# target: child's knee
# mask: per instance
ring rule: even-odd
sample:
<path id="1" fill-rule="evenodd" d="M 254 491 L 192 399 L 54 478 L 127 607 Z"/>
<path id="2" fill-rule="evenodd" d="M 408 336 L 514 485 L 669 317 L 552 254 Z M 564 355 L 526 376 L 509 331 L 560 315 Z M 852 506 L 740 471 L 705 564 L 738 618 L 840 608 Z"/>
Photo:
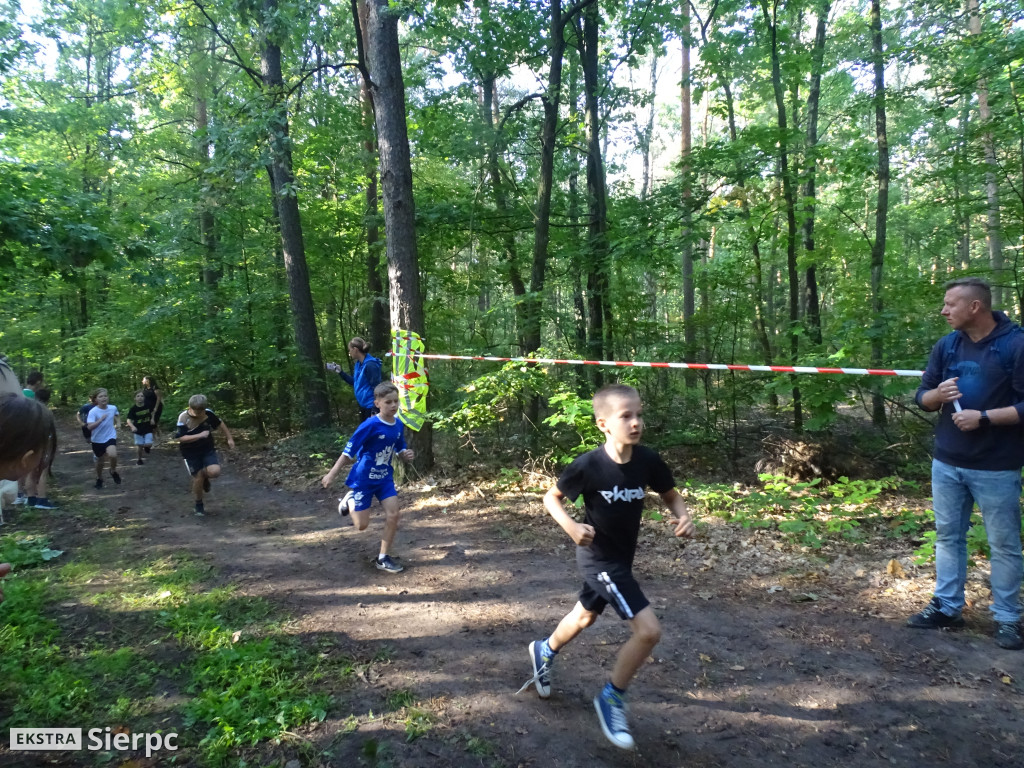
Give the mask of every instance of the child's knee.
<path id="1" fill-rule="evenodd" d="M 632 630 L 635 637 L 640 641 L 652 648 L 661 640 L 661 628 L 657 618 L 650 609 L 646 609 L 636 617 L 633 623 Z"/>
<path id="2" fill-rule="evenodd" d="M 221 467 L 218 465 L 210 465 L 205 468 L 205 472 L 207 477 L 211 479 L 219 477 L 221 473 Z"/>

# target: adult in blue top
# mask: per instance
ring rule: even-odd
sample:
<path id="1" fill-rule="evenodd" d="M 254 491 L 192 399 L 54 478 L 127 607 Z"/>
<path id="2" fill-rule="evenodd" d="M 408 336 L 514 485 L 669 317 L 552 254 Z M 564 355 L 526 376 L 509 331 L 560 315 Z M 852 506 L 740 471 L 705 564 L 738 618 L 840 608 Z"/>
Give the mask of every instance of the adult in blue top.
<path id="1" fill-rule="evenodd" d="M 348 343 L 348 354 L 355 361 L 354 372 L 350 375 L 334 362 L 328 362 L 326 366 L 327 370 L 337 373 L 345 382 L 353 386 L 355 397 L 360 409 L 360 421 L 364 421 L 378 412 L 377 408 L 374 403 L 374 389 L 381 381 L 381 361 L 369 354 L 370 344 L 360 337 L 355 337 Z"/>
<path id="2" fill-rule="evenodd" d="M 1020 592 L 1024 567 L 1021 546 L 1021 469 L 1024 464 L 1022 425 L 1024 413 L 1024 334 L 1001 312 L 992 312 L 990 285 L 981 278 L 963 278 L 947 282 L 942 312 L 953 331 L 934 345 L 915 400 L 924 411 L 941 411 L 936 428 L 932 476 L 932 491 L 937 535 L 935 546 L 936 582 L 932 602 L 907 622 L 914 628 L 950 628 L 964 626 L 965 585 L 968 559 L 966 539 L 975 502 L 984 520 L 990 551 L 992 613 L 997 625 L 995 643 L 1005 649 L 1022 649 Z"/>

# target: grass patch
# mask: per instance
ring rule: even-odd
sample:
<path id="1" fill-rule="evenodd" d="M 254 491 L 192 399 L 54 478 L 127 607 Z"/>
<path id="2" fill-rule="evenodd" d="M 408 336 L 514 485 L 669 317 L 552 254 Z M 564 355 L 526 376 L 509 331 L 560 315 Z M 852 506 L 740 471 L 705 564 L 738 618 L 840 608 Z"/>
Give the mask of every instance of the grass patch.
<path id="1" fill-rule="evenodd" d="M 217 574 L 207 563 L 177 555 L 139 561 L 124 532 L 110 529 L 95 532 L 70 562 L 42 536 L 8 535 L 0 538 L 0 560 L 15 563 L 15 572 L 4 582 L 6 601 L 0 605 L 0 680 L 4 681 L 5 700 L 0 703 L 0 727 L 126 727 L 135 732 L 178 731 L 177 762 L 215 766 L 245 763 L 264 746 L 291 737 L 294 731 L 325 718 L 333 701 L 325 691 L 339 687 L 355 675 L 356 663 L 329 643 L 307 644 L 284 632 L 286 617 L 270 602 L 239 594 L 233 586 L 211 586 Z M 391 651 L 382 649 L 371 663 L 386 661 Z M 164 698 L 169 692 L 176 695 L 169 705 Z M 99 759 L 128 756 L 119 752 Z"/>

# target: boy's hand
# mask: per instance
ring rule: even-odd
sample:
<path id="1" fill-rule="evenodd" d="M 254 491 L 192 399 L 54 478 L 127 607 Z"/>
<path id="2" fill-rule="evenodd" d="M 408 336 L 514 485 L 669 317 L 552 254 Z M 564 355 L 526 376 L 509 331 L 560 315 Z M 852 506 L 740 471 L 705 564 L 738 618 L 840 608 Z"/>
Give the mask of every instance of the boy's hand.
<path id="1" fill-rule="evenodd" d="M 328 489 L 333 483 L 334 479 L 334 474 L 330 472 L 323 476 L 321 480 L 321 484 L 324 489 Z"/>
<path id="2" fill-rule="evenodd" d="M 677 518 L 672 518 L 671 521 L 675 523 L 674 535 L 677 537 L 694 537 L 696 530 L 695 525 L 688 512 L 681 515 Z"/>
<path id="3" fill-rule="evenodd" d="M 407 448 L 399 453 L 399 457 L 404 461 L 409 462 L 413 461 L 415 457 L 415 453 L 413 449 Z"/>
<path id="4" fill-rule="evenodd" d="M 574 527 L 569 531 L 570 536 L 577 545 L 583 547 L 589 546 L 593 541 L 595 533 L 594 528 L 588 524 L 576 523 Z"/>
<path id="5" fill-rule="evenodd" d="M 233 450 L 235 449 L 235 442 L 231 436 L 227 440 L 228 447 Z"/>

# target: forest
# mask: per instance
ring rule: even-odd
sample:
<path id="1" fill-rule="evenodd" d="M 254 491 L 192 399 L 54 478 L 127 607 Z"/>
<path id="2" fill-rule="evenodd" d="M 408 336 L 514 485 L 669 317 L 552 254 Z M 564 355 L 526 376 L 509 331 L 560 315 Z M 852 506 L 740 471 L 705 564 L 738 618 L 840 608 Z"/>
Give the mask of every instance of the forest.
<path id="1" fill-rule="evenodd" d="M 1015 2 L 734 2 L 374 2 L 327 4 L 287 0 L 197 0 L 143 4 L 112 0 L 73 0 L 39 4 L 4 0 L 0 25 L 0 293 L 0 347 L 21 375 L 40 368 L 66 403 L 99 385 L 126 402 L 142 374 L 155 375 L 172 402 L 201 390 L 238 422 L 275 435 L 323 425 L 352 409 L 324 375 L 324 361 L 344 358 L 347 339 L 361 335 L 383 357 L 393 328 L 418 331 L 432 354 L 920 369 L 945 325 L 938 313 L 945 280 L 979 274 L 994 282 L 996 306 L 1019 320 L 1022 300 L 1018 278 L 1024 229 L 1024 11 Z M 666 425 L 681 439 L 717 440 L 753 413 L 796 432 L 830 430 L 848 405 L 879 426 L 906 420 L 903 404 L 918 382 L 904 378 L 631 371 L 622 375 L 641 386 L 651 412 L 687 412 L 686 425 Z M 430 416 L 435 427 L 461 439 L 512 436 L 512 446 L 551 453 L 571 447 L 581 399 L 610 374 L 605 369 L 454 363 L 431 364 Z M 424 462 L 432 460 L 430 429 L 418 436 Z"/>
<path id="2" fill-rule="evenodd" d="M 1024 6 L 1017 0 L 694 0 L 425 0 L 155 0 L 0 0 L 0 350 L 20 377 L 43 371 L 60 432 L 53 505 L 4 508 L 0 563 L 11 565 L 0 610 L 0 726 L 94 729 L 108 738 L 101 750 L 46 754 L 48 765 L 489 768 L 536 767 L 853 768 L 1020 764 L 1024 655 L 992 646 L 990 551 L 978 514 L 971 529 L 963 631 L 908 629 L 934 590 L 936 534 L 927 477 L 932 420 L 911 402 L 931 348 L 949 327 L 940 313 L 946 281 L 972 275 L 991 281 L 995 307 L 1019 323 L 1024 313 Z M 531 675 L 532 645 L 560 621 L 577 585 L 571 543 L 541 502 L 560 466 L 598 441 L 590 395 L 613 379 L 636 385 L 645 400 L 645 440 L 663 455 L 697 522 L 694 539 L 676 538 L 662 508 L 644 508 L 635 569 L 664 632 L 630 690 L 635 759 L 604 742 L 591 705 L 629 630 L 606 613 L 558 662 L 549 701 L 515 690 Z M 399 482 L 403 520 L 395 542 L 401 575 L 375 568 L 380 515 L 360 534 L 320 482 L 357 422 L 354 395 L 325 365 L 352 370 L 346 343 L 361 336 L 393 374 L 392 333 L 419 334 L 430 372 L 425 427 L 409 436 L 417 460 Z M 124 434 L 119 477 L 105 488 L 70 416 L 98 386 L 125 412 L 144 375 L 160 382 L 168 421 L 201 391 L 237 435 L 201 515 L 169 432 L 136 460 Z M 881 369 L 901 376 L 557 364 L 549 360 Z M 156 756 L 115 746 L 126 735 L 161 734 Z M 0 767 L 32 765 L 31 756 L 0 739 Z"/>

